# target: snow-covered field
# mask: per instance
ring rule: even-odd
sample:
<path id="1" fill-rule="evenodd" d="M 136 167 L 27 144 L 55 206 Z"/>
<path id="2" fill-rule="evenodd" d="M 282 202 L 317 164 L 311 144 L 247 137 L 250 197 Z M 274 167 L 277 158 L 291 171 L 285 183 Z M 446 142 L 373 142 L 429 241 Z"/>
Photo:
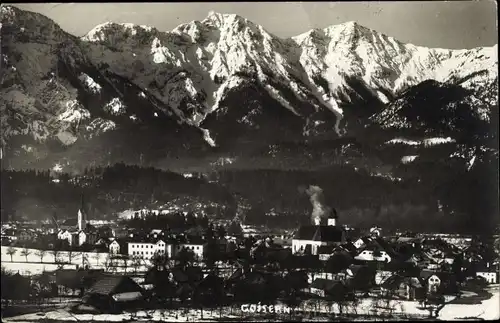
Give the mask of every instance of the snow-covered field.
<path id="1" fill-rule="evenodd" d="M 117 322 L 134 320 L 149 321 L 186 322 L 191 321 L 199 321 L 201 318 L 200 310 L 191 309 L 186 313 L 182 310 L 169 310 L 141 311 L 134 313 L 112 314 L 100 314 L 96 315 L 92 314 L 72 314 L 64 310 L 60 310 L 43 313 L 36 313 L 23 315 L 4 319 L 4 322 L 32 322 L 42 320 L 78 321 L 112 322 Z M 210 311 L 204 310 L 203 315 L 203 321 L 215 321 L 220 317 L 219 312 L 215 309 L 211 314 Z M 230 315 L 228 311 L 224 310 L 221 315 L 226 318 L 231 318 L 235 319 L 240 316 Z"/>
<path id="2" fill-rule="evenodd" d="M 4 319 L 5 322 L 32 322 L 47 319 L 65 321 L 105 321 L 112 322 L 134 320 L 161 321 L 175 322 L 198 321 L 202 318 L 200 310 L 192 309 L 186 310 L 159 309 L 150 311 L 140 311 L 133 313 L 111 314 L 71 314 L 64 310 L 59 310 L 42 313 L 28 314 Z M 499 318 L 499 290 L 497 286 L 490 290 L 494 296 L 478 305 L 447 304 L 439 313 L 439 320 L 454 320 L 462 318 L 473 317 L 480 319 L 491 320 Z M 428 315 L 428 311 L 419 308 L 418 302 L 410 301 L 390 301 L 390 307 L 396 315 L 403 314 L 409 317 L 419 316 L 423 318 Z M 203 313 L 203 321 L 215 321 L 221 317 L 228 319 L 234 319 L 255 315 L 257 320 L 263 313 L 243 313 L 238 309 L 231 310 L 225 306 L 220 313 L 217 308 L 212 311 L 205 309 Z M 343 310 L 343 314 L 374 315 L 384 315 L 384 305 L 375 309 L 373 297 L 361 300 L 355 311 L 352 307 L 347 307 Z M 316 308 L 307 301 L 299 308 L 306 318 L 311 313 L 319 319 L 331 314 L 340 314 L 337 305 L 328 306 L 324 304 Z M 275 319 L 286 319 L 286 315 L 282 314 Z"/>
<path id="3" fill-rule="evenodd" d="M 59 267 L 55 264 L 45 263 L 28 263 L 6 262 L 2 259 L 2 267 L 9 271 L 14 273 L 18 273 L 22 275 L 35 275 L 40 274 L 45 271 L 55 271 Z M 76 269 L 76 265 L 70 264 L 62 266 L 63 269 Z"/>
<path id="4" fill-rule="evenodd" d="M 9 247 L 1 246 L 1 266 L 14 272 L 18 272 L 22 275 L 28 275 L 39 274 L 44 271 L 51 271 L 57 269 L 53 252 L 47 251 L 43 257 L 43 261 L 41 261 L 38 249 L 29 249 L 29 254 L 26 258 L 22 252 L 23 248 L 14 247 L 16 251 L 11 260 L 11 256 L 6 253 Z M 117 269 L 115 270 L 122 273 L 125 269 L 124 264 L 124 260 L 114 260 L 115 266 L 105 266 L 109 253 L 103 253 L 87 252 L 83 253 L 79 252 L 72 252 L 70 262 L 70 255 L 67 251 L 62 251 L 57 254 L 57 258 L 61 261 L 67 263 L 63 268 L 68 269 L 73 269 L 83 264 L 93 269 L 104 269 L 112 267 Z M 143 263 L 136 267 L 138 272 L 145 271 L 149 267 L 149 263 Z M 127 265 L 127 272 L 134 272 L 136 268 L 132 266 L 132 261 L 128 260 Z M 82 263 L 82 256 L 84 259 Z"/>
<path id="5" fill-rule="evenodd" d="M 489 299 L 482 301 L 481 304 L 451 304 L 447 305 L 439 312 L 439 320 L 458 320 L 466 318 L 475 318 L 487 320 L 496 320 L 500 319 L 500 285 L 493 285 L 487 290 L 494 295 Z"/>

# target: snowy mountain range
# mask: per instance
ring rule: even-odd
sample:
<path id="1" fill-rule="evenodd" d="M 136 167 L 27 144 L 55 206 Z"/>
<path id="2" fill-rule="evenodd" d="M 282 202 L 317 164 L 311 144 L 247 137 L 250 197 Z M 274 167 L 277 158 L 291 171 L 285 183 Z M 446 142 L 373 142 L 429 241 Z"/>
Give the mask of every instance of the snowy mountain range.
<path id="1" fill-rule="evenodd" d="M 107 23 L 96 26 L 81 39 L 68 34 L 46 16 L 2 5 L 2 66 L 0 107 L 2 111 L 2 141 L 3 153 L 21 148 L 40 159 L 52 152 L 46 145 L 61 146 L 65 150 L 111 131 L 129 131 L 145 125 L 170 137 L 175 133 L 189 133 L 194 146 L 223 147 L 237 139 L 245 141 L 291 141 L 357 136 L 352 124 L 373 122 L 400 128 L 410 128 L 415 125 L 390 113 L 407 100 L 412 87 L 433 79 L 436 87 L 458 86 L 465 91 L 460 100 L 469 100 L 470 107 L 480 120 L 489 121 L 492 110 L 498 103 L 497 91 L 498 67 L 497 45 L 466 50 L 435 49 L 407 44 L 352 22 L 313 30 L 297 36 L 285 39 L 274 36 L 262 27 L 236 15 L 211 12 L 204 20 L 183 24 L 167 33 L 153 27 L 128 24 Z M 185 147 L 185 143 L 168 143 Z"/>
<path id="2" fill-rule="evenodd" d="M 80 172 L 87 167 L 121 162 L 169 169 L 187 174 L 192 171 L 213 173 L 220 170 L 301 169 L 321 180 L 329 176 L 324 167 L 347 167 L 357 175 L 345 175 L 347 183 L 364 178 L 380 178 L 399 191 L 409 186 L 419 190 L 421 199 L 433 205 L 447 204 L 451 212 L 490 212 L 494 206 L 480 190 L 493 189 L 485 182 L 476 188 L 478 176 L 491 173 L 498 160 L 498 46 L 456 50 L 423 47 L 404 43 L 353 22 L 313 30 L 291 38 L 279 38 L 240 16 L 212 12 L 203 20 L 183 24 L 168 33 L 152 27 L 110 22 L 97 26 L 81 38 L 68 34 L 46 16 L 9 6 L 1 6 L 0 105 L 2 167 L 48 169 Z M 286 190 L 297 183 L 285 183 L 287 177 L 263 178 L 256 173 L 243 181 L 258 177 Z M 462 197 L 473 186 L 477 195 L 475 205 Z M 346 186 L 340 183 L 331 189 L 345 192 Z M 235 185 L 234 177 L 228 176 L 228 185 Z M 290 192 L 292 202 L 297 191 L 294 187 Z M 216 173 L 214 181 L 225 177 Z M 299 185 L 315 184 L 307 180 Z"/>

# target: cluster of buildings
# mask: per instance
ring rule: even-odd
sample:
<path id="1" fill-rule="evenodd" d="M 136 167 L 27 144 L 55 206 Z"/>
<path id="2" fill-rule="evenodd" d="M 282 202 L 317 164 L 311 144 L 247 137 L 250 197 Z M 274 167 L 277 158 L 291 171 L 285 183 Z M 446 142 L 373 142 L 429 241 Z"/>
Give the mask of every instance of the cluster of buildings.
<path id="1" fill-rule="evenodd" d="M 362 232 L 340 224 L 337 213 L 332 213 L 318 223 L 300 226 L 292 236 L 263 234 L 268 239 L 259 239 L 259 232 L 254 229 L 239 236 L 227 236 L 219 242 L 223 254 L 231 242 L 239 248 L 249 248 L 247 240 L 251 238 L 250 247 L 251 255 L 274 252 L 296 256 L 304 256 L 322 263 L 323 274 L 316 269 L 308 271 L 311 285 L 316 278 L 321 280 L 317 284 L 326 284 L 320 279 L 327 280 L 326 285 L 331 281 L 342 280 L 361 272 L 357 266 L 376 265 L 377 271 L 375 280 L 381 284 L 391 277 L 397 281 L 395 274 L 409 267 L 418 268 L 418 272 L 411 273 L 413 276 L 404 278 L 409 282 L 418 280 L 422 285 L 422 277 L 429 281 L 440 281 L 455 274 L 457 266 L 467 275 L 483 277 L 488 283 L 498 283 L 498 261 L 487 259 L 483 252 L 476 246 L 471 244 L 470 238 L 454 237 L 447 241 L 442 237 L 425 235 L 413 236 L 398 235 L 384 237 L 382 229 L 378 227 Z M 87 246 L 93 250 L 105 251 L 115 255 L 125 255 L 131 258 L 141 258 L 147 261 L 158 254 L 167 256 L 172 260 L 184 249 L 193 253 L 194 259 L 202 261 L 207 247 L 207 242 L 203 235 L 189 235 L 165 229 L 153 229 L 148 232 L 130 229 L 103 227 L 96 228 L 88 223 L 85 213 L 80 210 L 76 219 L 64 221 L 60 226 L 55 220 L 51 229 L 57 240 L 71 247 Z M 14 233 L 12 228 L 2 226 L 2 243 L 7 239 L 23 239 L 32 237 L 34 229 L 24 229 Z M 328 262 L 333 258 L 344 257 L 347 263 L 355 267 L 344 268 L 342 272 L 333 273 L 328 271 Z"/>
<path id="2" fill-rule="evenodd" d="M 452 294 L 458 287 L 459 281 L 481 277 L 486 283 L 497 284 L 499 280 L 499 267 L 498 256 L 492 259 L 484 246 L 472 244 L 471 238 L 455 236 L 447 239 L 436 235 L 424 235 L 408 236 L 400 235 L 384 237 L 381 228 L 375 227 L 364 233 L 338 225 L 338 217 L 333 213 L 320 224 L 301 226 L 292 239 L 292 252 L 296 255 L 307 255 L 324 263 L 321 271 L 308 274 L 311 292 L 323 296 L 329 291 L 333 292 L 336 286 L 354 280 L 373 281 L 383 293 L 399 293 L 403 298 L 414 299 L 419 291 L 432 291 L 443 290 Z M 343 268 L 339 268 L 339 263 L 345 264 Z"/>

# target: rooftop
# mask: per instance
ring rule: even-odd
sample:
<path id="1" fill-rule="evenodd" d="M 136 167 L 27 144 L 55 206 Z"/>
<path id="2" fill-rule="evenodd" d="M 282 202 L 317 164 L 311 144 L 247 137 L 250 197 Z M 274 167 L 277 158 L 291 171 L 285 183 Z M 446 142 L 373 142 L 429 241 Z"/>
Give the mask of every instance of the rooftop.
<path id="1" fill-rule="evenodd" d="M 332 242 L 342 242 L 343 229 L 335 226 L 315 225 L 310 225 L 306 226 L 301 226 L 298 231 L 294 237 L 294 239 L 305 240 L 319 241 Z"/>

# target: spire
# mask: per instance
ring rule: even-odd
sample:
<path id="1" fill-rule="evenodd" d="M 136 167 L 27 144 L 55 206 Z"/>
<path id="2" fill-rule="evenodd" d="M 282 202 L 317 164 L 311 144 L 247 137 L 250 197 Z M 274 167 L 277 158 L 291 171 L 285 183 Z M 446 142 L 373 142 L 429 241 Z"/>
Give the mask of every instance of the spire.
<path id="1" fill-rule="evenodd" d="M 85 204 L 84 199 L 84 195 L 82 192 L 81 197 L 81 204 L 78 213 L 78 230 L 80 231 L 85 229 L 86 227 L 87 218 L 86 217 Z"/>

